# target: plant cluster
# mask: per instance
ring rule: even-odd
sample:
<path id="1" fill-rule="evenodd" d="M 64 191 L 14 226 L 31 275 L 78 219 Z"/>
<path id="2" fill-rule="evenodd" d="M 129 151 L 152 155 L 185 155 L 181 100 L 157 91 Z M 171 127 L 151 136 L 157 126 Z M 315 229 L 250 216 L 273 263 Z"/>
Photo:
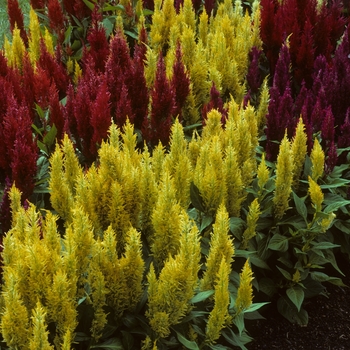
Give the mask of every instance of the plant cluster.
<path id="1" fill-rule="evenodd" d="M 6 38 L 0 55 L 0 187 L 2 197 L 0 209 L 2 252 L 2 288 L 0 325 L 3 344 L 11 349 L 134 349 L 166 349 L 183 347 L 189 349 L 226 349 L 245 346 L 251 339 L 245 327 L 245 320 L 262 317 L 257 310 L 270 301 L 276 302 L 280 312 L 292 322 L 307 324 L 308 316 L 303 307 L 304 300 L 326 292 L 326 282 L 343 286 L 337 258 L 341 253 L 350 254 L 348 207 L 350 127 L 349 115 L 350 47 L 345 6 L 338 1 L 265 0 L 244 2 L 226 0 L 217 4 L 212 1 L 137 1 L 32 1 L 27 29 L 17 0 L 8 0 L 8 9 L 12 38 Z"/>

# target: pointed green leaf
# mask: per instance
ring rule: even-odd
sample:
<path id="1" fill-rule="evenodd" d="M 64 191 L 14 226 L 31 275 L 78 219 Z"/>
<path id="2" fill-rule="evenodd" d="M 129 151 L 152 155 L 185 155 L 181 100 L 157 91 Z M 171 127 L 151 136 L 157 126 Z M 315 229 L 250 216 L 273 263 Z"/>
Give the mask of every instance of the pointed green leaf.
<path id="1" fill-rule="evenodd" d="M 214 290 L 206 290 L 208 291 L 203 291 L 199 293 L 192 298 L 190 302 L 193 304 L 201 302 L 207 299 L 214 294 Z"/>
<path id="2" fill-rule="evenodd" d="M 307 209 L 305 203 L 305 197 L 303 198 L 299 198 L 293 191 L 293 196 L 294 202 L 296 206 L 297 212 L 302 216 L 305 221 L 307 220 Z"/>
<path id="3" fill-rule="evenodd" d="M 95 349 L 112 350 L 123 350 L 123 347 L 120 340 L 117 338 L 111 338 L 102 343 L 92 346 L 90 346 L 90 349 Z"/>
<path id="4" fill-rule="evenodd" d="M 289 246 L 288 239 L 288 238 L 277 233 L 273 235 L 269 242 L 268 247 L 269 249 L 277 251 L 284 252 L 288 250 L 288 244 Z"/>
<path id="5" fill-rule="evenodd" d="M 192 182 L 191 181 L 190 190 L 190 196 L 192 204 L 196 209 L 202 212 L 205 212 L 205 208 L 203 199 L 197 186 Z"/>
<path id="6" fill-rule="evenodd" d="M 286 290 L 286 293 L 289 298 L 297 308 L 298 312 L 300 312 L 301 307 L 304 300 L 304 291 L 300 286 L 296 285 Z"/>
<path id="7" fill-rule="evenodd" d="M 187 348 L 185 349 L 195 350 L 199 350 L 199 348 L 196 342 L 195 341 L 191 341 L 187 339 L 179 332 L 175 330 L 177 335 L 177 337 L 181 344 L 185 346 Z"/>

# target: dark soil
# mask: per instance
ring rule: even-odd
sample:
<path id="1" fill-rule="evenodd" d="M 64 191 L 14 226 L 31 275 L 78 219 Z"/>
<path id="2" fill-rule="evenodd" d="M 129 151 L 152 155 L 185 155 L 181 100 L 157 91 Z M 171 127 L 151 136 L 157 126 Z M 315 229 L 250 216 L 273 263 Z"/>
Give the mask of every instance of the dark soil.
<path id="1" fill-rule="evenodd" d="M 267 319 L 263 320 L 257 320 L 247 325 L 248 331 L 255 340 L 245 346 L 250 350 L 266 349 L 299 350 L 299 349 L 310 350 L 350 350 L 350 288 L 337 286 L 330 284 L 326 284 L 328 298 L 324 296 L 318 296 L 305 301 L 304 308 L 308 311 L 309 317 L 309 321 L 307 326 L 300 326 L 295 324 L 291 324 L 287 319 L 280 315 L 273 305 L 266 309 L 262 314 Z M 347 276 L 342 278 L 343 282 L 350 287 L 350 265 L 348 261 L 341 269 Z"/>

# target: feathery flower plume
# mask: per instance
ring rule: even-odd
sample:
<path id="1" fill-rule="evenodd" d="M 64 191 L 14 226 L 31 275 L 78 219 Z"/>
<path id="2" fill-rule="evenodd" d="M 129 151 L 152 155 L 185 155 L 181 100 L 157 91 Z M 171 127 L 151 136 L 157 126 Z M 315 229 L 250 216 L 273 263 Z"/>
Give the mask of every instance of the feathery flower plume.
<path id="1" fill-rule="evenodd" d="M 235 300 L 235 305 L 236 313 L 239 314 L 250 307 L 252 303 L 253 295 L 252 281 L 254 278 L 252 275 L 252 271 L 249 264 L 249 261 L 247 260 L 244 265 L 242 269 L 242 271 L 240 275 L 240 284 L 238 288 L 236 302 Z"/>
<path id="2" fill-rule="evenodd" d="M 208 321 L 206 328 L 206 340 L 209 344 L 213 344 L 219 339 L 221 331 L 228 324 L 230 320 L 230 316 L 228 310 L 230 302 L 229 281 L 229 275 L 231 271 L 230 263 L 229 265 L 223 256 L 218 269 L 216 278 L 216 282 L 214 288 L 215 291 L 214 296 L 214 307 L 210 313 Z"/>
<path id="3" fill-rule="evenodd" d="M 322 208 L 322 204 L 324 199 L 324 196 L 322 190 L 318 184 L 309 176 L 308 178 L 309 186 L 308 192 L 309 192 L 311 199 L 311 201 L 314 207 L 316 212 L 321 212 Z"/>
<path id="4" fill-rule="evenodd" d="M 277 219 L 281 219 L 288 208 L 289 198 L 292 191 L 292 187 L 294 166 L 294 161 L 291 146 L 286 134 L 280 145 L 278 157 L 277 156 L 276 170 L 275 191 L 273 200 L 275 216 Z"/>
<path id="5" fill-rule="evenodd" d="M 315 182 L 321 177 L 322 177 L 324 173 L 325 155 L 319 142 L 318 139 L 315 139 L 313 148 L 310 156 L 312 164 L 311 170 L 312 174 L 311 177 Z"/>
<path id="6" fill-rule="evenodd" d="M 251 203 L 249 207 L 249 211 L 247 217 L 247 227 L 245 231 L 243 232 L 242 249 L 246 249 L 248 245 L 249 240 L 252 238 L 256 235 L 256 230 L 257 222 L 261 214 L 259 200 L 258 202 L 258 198 L 254 198 L 256 199 Z"/>
<path id="7" fill-rule="evenodd" d="M 20 35 L 25 45 L 26 46 L 27 46 L 28 40 L 24 25 L 24 19 L 22 11 L 19 5 L 19 4 L 18 0 L 8 0 L 7 3 L 7 8 L 8 16 L 10 24 L 10 29 L 12 33 L 16 27 L 20 30 Z"/>
<path id="8" fill-rule="evenodd" d="M 295 133 L 295 135 L 292 141 L 292 148 L 291 148 L 294 161 L 293 183 L 296 187 L 299 181 L 300 176 L 303 169 L 306 156 L 307 152 L 307 136 L 305 132 L 305 126 L 301 117 L 299 120 Z"/>

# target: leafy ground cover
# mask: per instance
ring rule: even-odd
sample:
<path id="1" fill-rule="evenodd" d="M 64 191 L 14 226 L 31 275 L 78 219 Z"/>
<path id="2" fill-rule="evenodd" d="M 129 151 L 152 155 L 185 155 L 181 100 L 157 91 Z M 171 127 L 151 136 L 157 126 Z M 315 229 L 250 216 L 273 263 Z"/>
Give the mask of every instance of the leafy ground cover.
<path id="1" fill-rule="evenodd" d="M 341 287 L 330 285 L 327 286 L 326 296 L 319 296 L 310 300 L 306 303 L 305 307 L 309 314 L 309 320 L 308 324 L 304 326 L 294 325 L 281 316 L 275 308 L 271 307 L 262 312 L 266 319 L 254 321 L 246 326 L 255 340 L 246 347 L 250 350 L 267 349 L 312 349 L 327 350 L 331 349 L 336 350 L 346 350 L 350 341 L 348 330 L 350 326 L 350 309 L 349 294 L 350 278 L 347 272 L 343 280 L 347 287 Z M 344 272 L 349 270 L 350 267 L 348 261 L 344 261 L 341 265 Z"/>
<path id="2" fill-rule="evenodd" d="M 252 322 L 252 334 L 258 339 L 257 327 L 264 324 L 259 314 L 267 307 L 300 326 L 288 327 L 305 330 L 320 295 L 327 293 L 330 284 L 342 287 L 350 249 L 349 191 L 350 103 L 349 29 L 345 5 L 337 1 L 264 0 L 251 2 L 171 1 L 128 2 L 36 0 L 24 22 L 16 0 L 8 2 L 12 36 L 6 39 L 0 54 L 0 87 L 3 97 L 0 104 L 0 167 L 2 264 L 1 331 L 4 345 L 14 348 L 38 347 L 73 348 L 159 349 L 178 348 L 219 350 L 245 346 L 251 340 L 245 322 Z M 277 316 L 268 320 L 278 323 L 282 341 L 286 327 Z"/>

